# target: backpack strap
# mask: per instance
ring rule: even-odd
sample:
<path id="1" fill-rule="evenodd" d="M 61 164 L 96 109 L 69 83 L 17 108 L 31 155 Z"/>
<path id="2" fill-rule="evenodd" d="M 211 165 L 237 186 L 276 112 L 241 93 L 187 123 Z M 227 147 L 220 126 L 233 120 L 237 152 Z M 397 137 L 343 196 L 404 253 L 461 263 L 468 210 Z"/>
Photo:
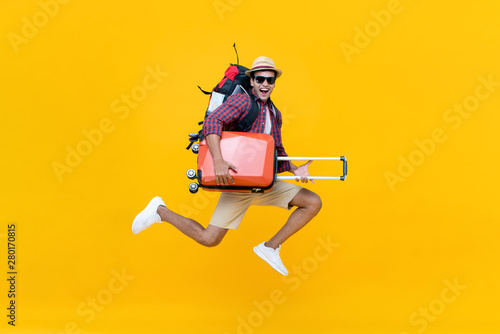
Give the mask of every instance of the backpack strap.
<path id="1" fill-rule="evenodd" d="M 211 93 L 211 92 L 203 90 L 199 85 L 197 87 L 199 88 L 201 92 L 202 92 L 206 95 L 210 95 Z"/>
<path id="2" fill-rule="evenodd" d="M 251 103 L 250 109 L 246 116 L 240 121 L 238 123 L 236 129 L 236 131 L 243 132 L 245 132 L 249 130 L 257 118 L 260 110 L 258 103 L 254 100 L 252 96 L 249 95 L 250 101 L 250 105 Z"/>
<path id="3" fill-rule="evenodd" d="M 260 111 L 259 105 L 258 104 L 253 98 L 251 95 L 248 95 L 250 99 L 251 106 L 249 111 L 245 117 L 239 122 L 236 128 L 236 131 L 245 132 L 249 130 L 257 118 Z M 273 114 L 274 114 L 278 123 L 279 123 L 280 119 L 273 102 L 269 100 L 271 102 L 271 106 L 273 110 Z"/>
<path id="4" fill-rule="evenodd" d="M 281 117 L 281 113 L 278 112 L 277 109 L 272 101 L 270 100 L 272 106 L 273 112 L 273 113 L 278 124 L 279 126 L 281 122 L 282 121 Z"/>

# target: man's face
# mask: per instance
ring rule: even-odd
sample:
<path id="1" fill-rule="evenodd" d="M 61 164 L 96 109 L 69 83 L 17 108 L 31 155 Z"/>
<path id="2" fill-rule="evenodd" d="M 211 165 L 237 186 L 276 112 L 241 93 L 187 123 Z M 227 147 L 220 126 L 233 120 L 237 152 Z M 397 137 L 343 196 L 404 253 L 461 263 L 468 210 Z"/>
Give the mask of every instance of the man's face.
<path id="1" fill-rule="evenodd" d="M 253 92 L 258 98 L 264 102 L 268 100 L 275 86 L 274 82 L 276 73 L 273 71 L 258 71 L 254 73 L 254 77 L 250 79 L 251 84 Z M 274 78 L 270 79 L 263 80 L 263 77 L 268 78 Z M 268 82 L 269 80 L 273 81 L 273 85 Z"/>

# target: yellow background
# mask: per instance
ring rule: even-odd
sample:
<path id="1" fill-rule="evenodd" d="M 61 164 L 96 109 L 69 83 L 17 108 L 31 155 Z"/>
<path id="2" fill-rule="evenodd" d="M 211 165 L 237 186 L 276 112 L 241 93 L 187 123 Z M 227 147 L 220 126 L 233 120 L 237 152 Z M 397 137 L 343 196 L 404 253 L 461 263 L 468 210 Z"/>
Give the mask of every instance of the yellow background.
<path id="1" fill-rule="evenodd" d="M 1 165 L 1 257 L 4 261 L 0 287 L 1 331 L 23 333 L 371 333 L 500 333 L 500 299 L 498 177 L 500 87 L 496 86 L 460 124 L 444 119 L 454 104 L 473 103 L 481 78 L 500 83 L 500 4 L 494 0 L 437 2 L 427 0 L 278 2 L 254 0 L 105 2 L 72 0 L 55 6 L 53 1 L 3 1 L 0 17 Z M 236 62 L 232 42 L 237 44 L 241 64 L 249 66 L 257 56 L 269 55 L 284 72 L 273 93 L 273 99 L 284 115 L 283 139 L 289 155 L 346 156 L 351 170 L 345 182 L 325 181 L 306 186 L 321 195 L 324 205 L 317 219 L 282 246 L 282 259 L 291 272 L 288 282 L 252 253 L 252 247 L 267 239 L 282 226 L 289 213 L 279 209 L 251 208 L 238 231 L 230 231 L 220 246 L 208 250 L 186 238 L 168 224 L 158 225 L 136 236 L 131 233 L 132 220 L 155 194 L 163 197 L 168 206 L 207 225 L 217 196 L 201 191 L 194 195 L 188 193 L 185 171 L 195 166 L 196 157 L 186 149 L 188 133 L 196 131 L 208 101 L 196 86 L 212 89 L 230 62 Z M 7 224 L 17 223 L 17 327 L 7 326 Z M 53 163 L 66 164 L 67 147 L 85 149 L 85 132 L 97 129 L 104 120 L 110 128 L 83 159 L 58 179 Z M 149 69 L 167 73 L 128 114 L 114 112 L 123 94 L 139 93 Z M 386 175 L 397 175 L 401 159 L 419 161 L 414 171 L 391 186 Z M 435 129 L 441 129 L 446 139 L 423 155 L 415 141 L 428 141 Z M 340 166 L 313 162 L 311 173 L 338 174 Z M 331 254 L 320 248 L 329 238 L 336 246 Z M 346 56 L 341 49 L 348 43 L 358 51 Z M 25 27 L 26 20 L 39 22 L 36 32 Z M 51 4 L 52 15 L 44 14 L 41 3 Z M 447 285 L 458 283 L 461 287 L 454 295 Z M 98 303 L 92 315 L 88 302 L 94 300 Z M 368 39 L 357 35 L 370 28 Z M 483 97 L 489 90 L 478 88 Z"/>

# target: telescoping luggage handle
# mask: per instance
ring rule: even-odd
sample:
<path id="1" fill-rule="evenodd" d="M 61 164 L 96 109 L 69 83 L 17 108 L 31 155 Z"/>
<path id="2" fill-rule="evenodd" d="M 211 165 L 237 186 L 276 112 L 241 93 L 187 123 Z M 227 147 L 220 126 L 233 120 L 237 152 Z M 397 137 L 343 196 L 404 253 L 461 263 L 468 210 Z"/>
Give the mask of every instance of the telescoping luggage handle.
<path id="1" fill-rule="evenodd" d="M 339 180 L 344 181 L 346 177 L 348 169 L 347 164 L 346 158 L 343 156 L 339 157 L 277 157 L 277 161 L 288 161 L 317 160 L 339 160 L 343 161 L 343 175 L 339 177 L 340 176 L 309 176 L 308 179 L 311 180 Z M 277 176 L 277 179 L 282 180 L 293 180 L 297 178 L 297 176 Z"/>

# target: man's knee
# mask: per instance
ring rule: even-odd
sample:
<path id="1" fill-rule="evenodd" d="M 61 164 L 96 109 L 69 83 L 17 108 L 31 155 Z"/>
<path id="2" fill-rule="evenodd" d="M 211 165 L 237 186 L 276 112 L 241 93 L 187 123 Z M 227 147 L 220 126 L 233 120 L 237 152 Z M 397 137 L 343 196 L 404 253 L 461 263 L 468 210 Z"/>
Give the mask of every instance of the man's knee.
<path id="1" fill-rule="evenodd" d="M 208 247 L 214 247 L 220 244 L 227 231 L 228 230 L 220 230 L 214 231 L 207 229 L 204 232 L 202 239 L 200 243 L 205 246 Z"/>
<path id="2" fill-rule="evenodd" d="M 309 209 L 317 213 L 319 212 L 322 206 L 322 201 L 319 195 L 309 190 L 304 188 L 297 195 L 290 204 L 294 206 L 300 207 L 304 208 Z"/>
<path id="3" fill-rule="evenodd" d="M 204 238 L 202 242 L 202 245 L 208 247 L 214 247 L 218 245 L 219 245 L 222 240 L 223 239 L 212 236 L 208 236 Z"/>
<path id="4" fill-rule="evenodd" d="M 315 211 L 315 212 L 319 212 L 321 210 L 322 206 L 322 201 L 319 195 L 315 194 L 317 193 L 311 193 L 308 203 L 311 209 Z"/>

